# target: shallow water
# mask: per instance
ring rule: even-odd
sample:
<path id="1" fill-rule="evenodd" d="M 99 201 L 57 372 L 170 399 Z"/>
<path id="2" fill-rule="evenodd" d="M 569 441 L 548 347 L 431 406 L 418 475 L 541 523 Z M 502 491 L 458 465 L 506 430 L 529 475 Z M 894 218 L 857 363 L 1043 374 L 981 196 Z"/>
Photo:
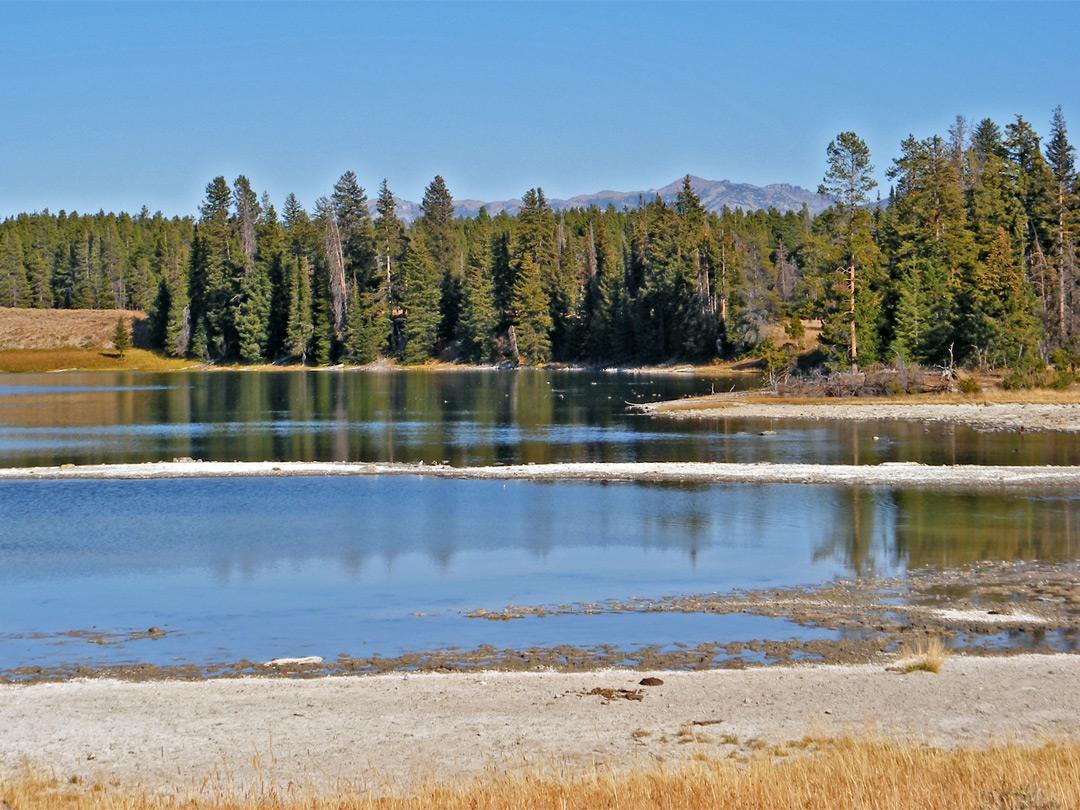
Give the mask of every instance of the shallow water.
<path id="1" fill-rule="evenodd" d="M 0 466 L 156 461 L 184 457 L 212 460 L 263 460 L 444 461 L 457 465 L 599 461 L 700 461 L 850 464 L 914 461 L 930 464 L 1080 464 L 1080 436 L 1061 434 L 997 434 L 947 426 L 876 422 L 814 422 L 719 419 L 680 422 L 630 413 L 627 405 L 753 386 L 755 378 L 707 379 L 685 374 L 648 375 L 525 370 L 458 372 L 331 371 L 311 372 L 201 372 L 158 374 L 69 374 L 7 375 L 0 378 Z"/>
<path id="2" fill-rule="evenodd" d="M 29 481 L 0 483 L 0 671 L 28 665 L 221 662 L 303 655 L 362 657 L 447 648 L 613 645 L 622 648 L 758 639 L 833 638 L 835 633 L 759 616 L 667 613 L 608 613 L 531 617 L 505 622 L 468 618 L 463 612 L 516 605 L 556 605 L 813 584 L 841 577 L 897 574 L 914 567 L 955 565 L 986 559 L 1074 560 L 1080 547 L 1080 495 L 907 492 L 887 489 L 745 484 L 693 486 L 626 483 L 445 480 L 394 476 L 371 478 L 298 478 L 141 481 Z M 124 639 L 153 625 L 169 631 L 163 639 Z"/>

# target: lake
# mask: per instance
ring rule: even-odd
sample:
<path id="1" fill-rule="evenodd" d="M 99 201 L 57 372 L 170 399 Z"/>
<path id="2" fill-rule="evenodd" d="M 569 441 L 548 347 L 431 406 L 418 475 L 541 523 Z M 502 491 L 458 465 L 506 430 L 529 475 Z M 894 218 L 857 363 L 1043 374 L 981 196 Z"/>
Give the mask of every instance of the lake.
<path id="1" fill-rule="evenodd" d="M 627 405 L 756 386 L 754 376 L 712 379 L 685 374 L 640 374 L 521 370 L 517 371 L 379 372 L 358 371 L 280 372 L 219 371 L 160 374 L 53 374 L 0 376 L 0 466 L 16 466 L 153 461 L 189 457 L 207 460 L 444 461 L 454 465 L 472 465 L 582 461 L 697 461 L 853 464 L 911 461 L 933 464 L 1080 464 L 1080 436 L 1056 434 L 992 434 L 960 427 L 882 422 L 809 422 L 722 419 L 671 422 L 631 412 Z"/>
<path id="2" fill-rule="evenodd" d="M 290 656 L 396 656 L 424 650 L 608 645 L 627 650 L 745 639 L 822 639 L 841 634 L 777 618 L 743 614 L 572 612 L 500 623 L 468 617 L 471 611 L 777 588 L 995 560 L 1075 561 L 1080 553 L 1080 494 L 1069 492 L 940 492 L 883 488 L 736 484 L 696 486 L 630 483 L 489 481 L 396 477 L 132 481 L 25 481 L 0 483 L 0 672 L 28 666 L 219 663 Z M 711 460 L 840 463 L 914 460 L 929 463 L 1077 463 L 1077 439 L 1058 435 L 999 436 L 958 429 L 882 423 L 670 422 L 629 413 L 627 403 L 679 397 L 748 381 L 580 372 L 220 372 L 159 375 L 41 375 L 0 377 L 0 464 L 7 466 L 172 459 L 444 461 L 457 465 L 573 461 Z M 153 625 L 167 632 L 149 638 L 142 631 Z"/>

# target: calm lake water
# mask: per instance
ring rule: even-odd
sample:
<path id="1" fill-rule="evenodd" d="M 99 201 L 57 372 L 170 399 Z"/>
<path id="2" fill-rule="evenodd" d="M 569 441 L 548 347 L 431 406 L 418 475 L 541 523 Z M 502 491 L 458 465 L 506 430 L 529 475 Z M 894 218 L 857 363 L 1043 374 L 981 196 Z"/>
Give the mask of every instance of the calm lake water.
<path id="1" fill-rule="evenodd" d="M 989 434 L 968 429 L 883 422 L 797 422 L 781 420 L 736 420 L 670 421 L 628 412 L 627 405 L 756 385 L 754 376 L 714 380 L 681 375 L 525 371 L 432 373 L 376 372 L 204 372 L 157 374 L 61 374 L 0 376 L 0 466 L 153 461 L 186 456 L 208 460 L 446 461 L 455 465 L 573 461 L 689 461 L 845 463 L 874 464 L 889 461 L 916 461 L 931 464 L 1080 464 L 1080 437 L 1057 434 Z M 762 430 L 776 430 L 776 435 L 758 436 Z"/>
<path id="2" fill-rule="evenodd" d="M 763 617 L 656 613 L 547 616 L 503 623 L 467 618 L 465 611 L 776 587 L 988 560 L 1075 560 L 1080 554 L 1080 493 L 944 493 L 873 488 L 733 484 L 705 486 L 449 480 L 396 477 L 136 481 L 33 481 L 0 483 L 0 671 L 30 665 L 227 662 L 301 655 L 393 656 L 410 651 L 479 647 L 692 645 L 710 641 L 833 637 L 827 632 Z M 446 461 L 457 465 L 570 461 L 704 460 L 839 463 L 896 461 L 1051 464 L 1080 463 L 1076 439 L 1052 435 L 1006 436 L 910 425 L 734 421 L 670 422 L 627 413 L 627 403 L 679 397 L 753 382 L 575 372 L 319 373 L 215 372 L 161 375 L 45 375 L 0 377 L 0 465 L 146 461 L 185 456 L 207 459 Z M 124 640 L 151 625 L 169 630 L 165 638 Z"/>
<path id="3" fill-rule="evenodd" d="M 759 638 L 806 638 L 829 634 L 762 617 L 667 614 L 568 615 L 503 622 L 466 618 L 462 612 L 518 605 L 549 605 L 815 583 L 841 576 L 900 573 L 908 566 L 954 565 L 984 559 L 1074 559 L 1080 544 L 1080 496 L 1046 498 L 777 485 L 667 486 L 578 482 L 548 483 L 395 478 L 214 479 L 166 481 L 36 481 L 0 483 L 0 670 L 19 664 L 229 661 L 299 655 L 391 656 L 420 649 L 614 644 L 626 646 Z M 168 637 L 103 646 L 61 634 L 74 630 L 122 634 L 156 625 L 170 630 Z"/>

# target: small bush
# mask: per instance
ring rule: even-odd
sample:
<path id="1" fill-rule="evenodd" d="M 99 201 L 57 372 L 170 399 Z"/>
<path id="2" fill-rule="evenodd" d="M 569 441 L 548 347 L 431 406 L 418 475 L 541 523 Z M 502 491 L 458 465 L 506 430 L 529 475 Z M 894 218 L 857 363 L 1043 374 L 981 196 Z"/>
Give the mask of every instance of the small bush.
<path id="1" fill-rule="evenodd" d="M 1080 346 L 1073 342 L 1066 347 L 1060 347 L 1054 350 L 1051 355 L 1051 362 L 1056 369 L 1076 372 L 1080 366 Z"/>
<path id="2" fill-rule="evenodd" d="M 981 386 L 976 378 L 972 377 L 966 377 L 960 379 L 958 383 L 958 390 L 964 394 L 976 394 L 981 392 L 982 390 Z"/>
<path id="3" fill-rule="evenodd" d="M 1002 386 L 1007 390 L 1023 390 L 1041 387 L 1044 381 L 1044 376 L 1042 372 L 1031 369 L 1016 369 L 1009 374 L 1002 382 Z"/>
<path id="4" fill-rule="evenodd" d="M 1069 388 L 1076 379 L 1076 374 L 1064 368 L 1059 368 L 1054 374 L 1048 385 L 1051 389 L 1062 390 Z"/>
<path id="5" fill-rule="evenodd" d="M 757 354 L 763 364 L 763 379 L 766 384 L 774 385 L 787 379 L 794 366 L 794 347 L 789 344 L 778 348 L 772 338 L 768 337 L 757 347 Z"/>
<path id="6" fill-rule="evenodd" d="M 949 653 L 939 637 L 934 637 L 923 643 L 918 644 L 901 654 L 900 671 L 904 674 L 919 671 L 939 673 Z"/>

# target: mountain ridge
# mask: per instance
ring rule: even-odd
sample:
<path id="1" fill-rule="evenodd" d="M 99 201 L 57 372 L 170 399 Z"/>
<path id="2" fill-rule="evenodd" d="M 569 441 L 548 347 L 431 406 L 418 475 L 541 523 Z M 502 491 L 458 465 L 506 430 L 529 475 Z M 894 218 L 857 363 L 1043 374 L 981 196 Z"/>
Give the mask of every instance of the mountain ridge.
<path id="1" fill-rule="evenodd" d="M 690 175 L 691 184 L 706 210 L 719 214 L 725 206 L 731 209 L 740 208 L 747 211 L 775 208 L 780 212 L 799 211 L 805 204 L 811 216 L 820 213 L 832 204 L 831 198 L 789 183 L 776 183 L 763 186 L 734 182 L 727 180 L 713 181 Z M 682 185 L 683 176 L 658 189 L 625 192 L 606 190 L 575 196 L 568 199 L 547 199 L 548 204 L 556 211 L 595 206 L 603 210 L 612 204 L 617 210 L 637 208 L 640 201 L 650 201 L 658 196 L 667 203 L 673 201 Z M 459 217 L 473 217 L 484 207 L 493 216 L 504 211 L 513 217 L 522 208 L 522 199 L 516 199 L 487 202 L 469 199 L 454 200 L 455 215 Z M 422 213 L 420 204 L 395 197 L 397 216 L 407 224 L 418 218 Z M 374 216 L 375 200 L 369 200 L 368 206 Z"/>

